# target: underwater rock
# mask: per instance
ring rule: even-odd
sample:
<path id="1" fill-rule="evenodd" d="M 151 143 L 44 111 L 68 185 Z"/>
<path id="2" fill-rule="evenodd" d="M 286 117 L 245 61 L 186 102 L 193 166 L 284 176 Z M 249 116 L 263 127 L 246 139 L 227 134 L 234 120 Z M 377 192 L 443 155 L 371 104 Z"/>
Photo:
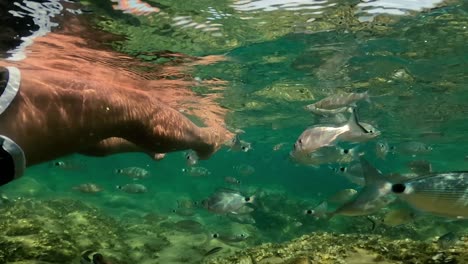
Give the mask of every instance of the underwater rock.
<path id="1" fill-rule="evenodd" d="M 272 86 L 256 92 L 253 94 L 264 98 L 277 100 L 294 101 L 310 101 L 315 99 L 311 92 L 309 88 L 303 86 L 299 86 L 295 84 L 277 83 Z"/>
<path id="2" fill-rule="evenodd" d="M 162 236 L 160 227 L 152 225 L 133 225 L 121 223 L 110 217 L 103 215 L 100 211 L 77 200 L 65 199 L 43 200 L 21 199 L 10 203 L 0 208 L 1 217 L 0 222 L 0 263 L 77 263 L 81 252 L 88 250 L 95 250 L 102 254 L 113 264 L 126 263 L 142 263 L 142 259 L 155 258 L 155 254 L 165 248 L 170 244 L 166 237 Z"/>
<path id="3" fill-rule="evenodd" d="M 213 258 L 205 262 L 214 264 L 229 263 L 240 263 L 247 258 L 253 259 L 253 263 L 281 263 L 285 264 L 292 263 L 358 263 L 362 264 L 375 262 L 388 264 L 395 263 L 465 263 L 468 258 L 468 244 L 465 243 L 454 246 L 450 251 L 441 251 L 435 243 L 424 241 L 416 241 L 408 239 L 398 240 L 392 240 L 379 235 L 367 234 L 345 234 L 323 233 L 314 233 L 299 238 L 283 244 L 273 244 L 269 243 L 261 245 L 257 247 L 246 249 L 236 253 L 233 256 Z"/>

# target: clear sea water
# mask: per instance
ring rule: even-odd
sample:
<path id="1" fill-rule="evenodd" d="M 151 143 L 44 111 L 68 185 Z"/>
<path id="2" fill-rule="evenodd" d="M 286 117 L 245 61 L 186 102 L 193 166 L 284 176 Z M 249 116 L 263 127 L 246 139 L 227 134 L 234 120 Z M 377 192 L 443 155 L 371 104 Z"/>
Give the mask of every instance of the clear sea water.
<path id="1" fill-rule="evenodd" d="M 467 1 L 407 0 L 383 1 L 308 0 L 288 1 L 263 0 L 181 1 L 166 0 L 146 2 L 150 5 L 159 8 L 159 12 L 142 12 L 136 8 L 125 11 L 111 8 L 117 3 L 105 0 L 68 2 L 56 1 L 18 1 L 13 10 L 26 17 L 34 17 L 35 27 L 24 26 L 23 41 L 2 46 L 2 59 L 24 59 L 17 44 L 34 45 L 35 37 L 44 37 L 63 28 L 61 15 L 85 17 L 96 32 L 115 34 L 116 38 L 102 41 L 106 50 L 127 55 L 156 67 L 178 66 L 178 62 L 172 58 L 160 59 L 154 54 L 166 51 L 194 56 L 221 55 L 226 60 L 208 65 L 196 64 L 182 69 L 184 73 L 171 78 L 189 80 L 188 88 L 201 98 L 210 98 L 225 110 L 224 120 L 229 129 L 242 129 L 241 139 L 251 143 L 253 149 L 247 153 L 230 151 L 228 147 L 223 147 L 208 160 L 202 160 L 196 165 L 206 167 L 212 173 L 204 177 L 192 177 L 181 170 L 187 167 L 183 152 L 170 153 L 161 161 L 154 161 L 144 154 L 126 153 L 103 157 L 90 157 L 76 154 L 28 168 L 24 177 L 1 188 L 1 192 L 13 198 L 53 199 L 72 198 L 97 207 L 101 213 L 135 225 L 148 213 L 167 216 L 170 221 L 193 219 L 203 224 L 208 234 L 229 230 L 236 234 L 247 233 L 254 239 L 222 246 L 240 249 L 268 242 L 282 242 L 316 231 L 347 233 L 358 232 L 354 224 L 367 225 L 365 218 L 338 217 L 329 222 L 315 220 L 304 215 L 302 211 L 314 207 L 327 197 L 345 188 L 361 188 L 333 171 L 340 164 L 324 164 L 318 168 L 293 163 L 288 157 L 294 143 L 304 129 L 320 122 L 304 106 L 338 92 L 370 92 L 371 102 L 358 102 L 360 119 L 373 125 L 383 133 L 375 140 L 360 145 L 360 149 L 377 168 L 386 173 L 410 171 L 406 163 L 413 160 L 428 160 L 435 171 L 467 170 L 468 157 L 468 12 Z M 200 208 L 190 217 L 180 216 L 172 212 L 181 200 L 202 201 L 220 187 L 232 187 L 223 180 L 227 175 L 241 180 L 240 191 L 250 195 L 262 193 L 265 200 L 252 215 L 256 221 L 254 225 L 238 224 Z M 393 147 L 408 141 L 421 142 L 434 148 L 429 154 L 389 154 L 385 160 L 375 157 L 375 143 L 383 140 Z M 133 166 L 150 170 L 152 176 L 137 181 L 115 174 L 113 170 Z M 128 183 L 142 183 L 149 189 L 146 194 L 129 194 L 114 188 Z M 95 183 L 103 188 L 102 192 L 93 194 L 76 191 L 72 188 L 82 183 Z M 448 223 L 443 219 L 435 219 L 434 226 L 449 225 L 466 233 L 466 222 Z M 255 169 L 251 175 L 242 175 L 237 168 L 248 164 Z M 76 166 L 70 170 L 52 166 L 57 160 Z M 419 234 L 423 240 L 440 235 L 448 229 L 428 234 Z M 223 81 L 220 90 L 205 81 L 209 80 Z M 398 231 L 397 238 L 407 237 L 404 231 Z M 281 142 L 282 146 L 278 151 L 272 148 Z M 23 17 L 18 23 L 29 23 Z M 375 219 L 381 219 L 382 214 L 376 214 Z"/>

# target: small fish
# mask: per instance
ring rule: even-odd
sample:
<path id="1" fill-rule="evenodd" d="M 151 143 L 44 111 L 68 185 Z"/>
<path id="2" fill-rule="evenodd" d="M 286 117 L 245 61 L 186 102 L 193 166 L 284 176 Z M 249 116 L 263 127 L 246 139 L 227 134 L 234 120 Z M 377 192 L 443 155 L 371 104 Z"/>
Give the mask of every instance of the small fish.
<path id="1" fill-rule="evenodd" d="M 393 227 L 396 226 L 406 224 L 411 222 L 415 219 L 416 215 L 414 211 L 408 208 L 398 208 L 400 209 L 395 209 L 388 212 L 384 217 L 382 221 L 385 225 Z"/>
<path id="2" fill-rule="evenodd" d="M 350 200 L 357 194 L 357 191 L 353 189 L 344 189 L 340 191 L 339 191 L 327 199 L 327 200 L 329 203 L 333 203 L 342 204 L 349 201 Z"/>
<path id="3" fill-rule="evenodd" d="M 155 153 L 153 154 L 153 158 L 155 161 L 159 161 L 165 158 L 166 154 L 167 153 Z"/>
<path id="4" fill-rule="evenodd" d="M 334 172 L 340 175 L 341 175 L 347 179 L 351 182 L 360 186 L 364 186 L 365 182 L 363 176 L 363 171 L 361 163 L 355 163 L 345 166 L 341 166 L 337 168 L 332 168 Z"/>
<path id="5" fill-rule="evenodd" d="M 240 139 L 239 134 L 236 134 L 232 140 L 228 143 L 228 147 L 229 146 L 231 151 L 238 151 L 247 152 L 253 149 L 251 145 L 251 143 L 244 141 Z"/>
<path id="6" fill-rule="evenodd" d="M 102 188 L 99 186 L 95 184 L 91 183 L 84 183 L 86 184 L 81 184 L 73 187 L 72 189 L 75 190 L 85 193 L 97 193 L 102 191 Z"/>
<path id="7" fill-rule="evenodd" d="M 145 193 L 147 192 L 147 188 L 144 185 L 140 184 L 128 184 L 121 186 L 122 185 L 117 185 L 116 188 L 117 189 L 124 191 L 124 192 L 138 194 Z"/>
<path id="8" fill-rule="evenodd" d="M 82 170 L 84 167 L 84 165 L 79 162 L 75 161 L 63 161 L 57 160 L 59 161 L 55 161 L 51 162 L 49 167 L 59 168 L 65 170 Z"/>
<path id="9" fill-rule="evenodd" d="M 313 108 L 317 109 L 330 110 L 334 110 L 342 108 L 346 108 L 350 106 L 355 106 L 356 102 L 363 100 L 370 102 L 370 97 L 367 91 L 362 93 L 345 93 L 345 92 L 332 95 L 310 105 L 306 106 L 307 109 Z"/>
<path id="10" fill-rule="evenodd" d="M 421 132 L 419 135 L 420 138 L 423 139 L 429 140 L 429 139 L 433 140 L 434 139 L 439 139 L 445 136 L 443 132 L 427 131 L 425 132 Z"/>
<path id="11" fill-rule="evenodd" d="M 468 197 L 467 193 L 468 187 L 468 172 L 446 172 L 444 173 L 434 173 L 393 184 L 391 188 L 392 193 L 396 194 L 399 198 L 405 201 L 415 208 L 419 210 L 440 216 L 452 218 L 468 218 Z"/>
<path id="12" fill-rule="evenodd" d="M 192 167 L 184 168 L 183 167 L 182 172 L 189 174 L 190 176 L 197 177 L 201 177 L 210 175 L 211 173 L 207 168 L 201 167 L 197 166 L 199 167 Z"/>
<path id="13" fill-rule="evenodd" d="M 224 248 L 221 247 L 214 247 L 214 248 L 208 251 L 204 254 L 204 257 L 214 254 L 218 252 Z"/>
<path id="14" fill-rule="evenodd" d="M 117 169 L 114 171 L 116 174 L 123 175 L 129 177 L 133 179 L 142 179 L 146 178 L 150 176 L 150 172 L 148 170 L 138 167 L 128 167 L 126 168 Z"/>
<path id="15" fill-rule="evenodd" d="M 383 140 L 376 142 L 376 146 L 375 149 L 377 157 L 378 157 L 383 160 L 385 160 L 387 155 L 388 154 L 390 149 L 389 146 L 388 142 L 384 140 Z"/>
<path id="16" fill-rule="evenodd" d="M 186 219 L 178 221 L 173 225 L 175 229 L 180 231 L 187 232 L 196 233 L 200 233 L 204 231 L 204 228 L 202 224 L 194 220 L 189 219 Z"/>
<path id="17" fill-rule="evenodd" d="M 241 165 L 234 166 L 234 169 L 242 176 L 249 176 L 255 173 L 255 168 L 253 166 L 245 164 L 241 164 Z"/>
<path id="18" fill-rule="evenodd" d="M 253 196 L 244 196 L 238 191 L 230 189 L 224 188 L 220 188 L 212 195 L 208 198 L 202 201 L 202 206 L 206 209 L 212 212 L 219 214 L 229 214 L 227 213 L 236 214 L 244 214 L 252 212 L 254 209 L 245 205 L 254 203 L 255 197 Z"/>
<path id="19" fill-rule="evenodd" d="M 241 242 L 249 238 L 249 235 L 245 233 L 233 234 L 226 234 L 214 233 L 213 235 L 212 233 L 212 238 L 217 239 L 223 242 L 228 243 L 236 243 Z"/>
<path id="20" fill-rule="evenodd" d="M 418 175 L 426 175 L 431 173 L 432 171 L 432 164 L 425 160 L 416 160 L 408 163 L 408 167 L 409 167 L 411 171 Z"/>
<path id="21" fill-rule="evenodd" d="M 273 151 L 278 151 L 286 144 L 284 143 L 279 143 L 273 146 Z"/>
<path id="22" fill-rule="evenodd" d="M 325 146 L 318 149 L 313 152 L 306 155 L 304 153 L 296 154 L 291 155 L 290 157 L 294 162 L 305 165 L 318 166 L 322 164 L 331 163 L 348 163 L 354 161 L 358 156 L 357 147 L 350 149 L 345 149 L 335 146 Z"/>
<path id="23" fill-rule="evenodd" d="M 197 164 L 199 159 L 197 155 L 194 151 L 190 151 L 185 154 L 186 164 L 188 166 L 193 166 Z"/>
<path id="24" fill-rule="evenodd" d="M 437 241 L 438 246 L 443 249 L 447 249 L 455 245 L 460 239 L 458 235 L 456 233 L 452 232 L 449 232 L 439 237 Z"/>
<path id="25" fill-rule="evenodd" d="M 225 182 L 230 184 L 237 185 L 241 184 L 241 181 L 233 177 L 228 176 L 227 175 L 224 179 Z"/>
<path id="26" fill-rule="evenodd" d="M 418 154 L 425 154 L 430 153 L 433 149 L 432 147 L 425 144 L 421 142 L 411 141 L 407 142 L 400 143 L 395 149 L 395 153 L 396 152 L 403 154 L 417 155 Z"/>
<path id="27" fill-rule="evenodd" d="M 175 208 L 177 209 L 172 209 L 172 213 L 174 213 L 180 216 L 188 217 L 191 216 L 195 215 L 195 210 L 191 208 Z"/>
<path id="28" fill-rule="evenodd" d="M 304 210 L 304 214 L 313 216 L 315 220 L 324 219 L 328 219 L 332 216 L 328 211 L 328 205 L 327 201 L 323 201 L 313 209 L 310 209 Z"/>

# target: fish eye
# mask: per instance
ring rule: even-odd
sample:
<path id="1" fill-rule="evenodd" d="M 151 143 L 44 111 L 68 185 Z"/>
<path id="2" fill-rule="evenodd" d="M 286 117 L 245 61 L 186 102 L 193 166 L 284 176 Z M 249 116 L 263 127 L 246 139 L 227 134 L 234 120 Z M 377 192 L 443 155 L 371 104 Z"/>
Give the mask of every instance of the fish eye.
<path id="1" fill-rule="evenodd" d="M 395 193 L 403 193 L 405 191 L 406 187 L 404 184 L 400 183 L 398 184 L 394 184 L 392 187 L 392 191 Z"/>
<path id="2" fill-rule="evenodd" d="M 339 169 L 341 172 L 345 172 L 346 168 L 345 167 L 341 167 Z"/>
<path id="3" fill-rule="evenodd" d="M 242 238 L 246 236 L 246 235 L 242 233 L 241 232 L 240 237 L 242 237 Z"/>
<path id="4" fill-rule="evenodd" d="M 303 142 L 302 139 L 299 139 L 298 142 L 300 144 L 304 143 Z"/>
<path id="5" fill-rule="evenodd" d="M 245 200 L 247 202 L 248 202 L 252 199 L 250 197 L 246 197 Z"/>
<path id="6" fill-rule="evenodd" d="M 176 213 L 176 209 L 173 209 L 172 212 L 175 213 Z"/>
<path id="7" fill-rule="evenodd" d="M 123 173 L 123 169 L 117 169 L 116 172 L 119 173 Z"/>
<path id="8" fill-rule="evenodd" d="M 349 150 L 347 149 L 345 149 L 343 150 L 344 154 L 348 154 L 349 152 Z"/>
<path id="9" fill-rule="evenodd" d="M 306 209 L 306 214 L 310 215 L 311 214 L 314 212 L 310 209 L 308 209 L 307 211 Z"/>
<path id="10" fill-rule="evenodd" d="M 190 159 L 190 155 L 187 155 L 186 158 L 188 161 Z"/>
<path id="11" fill-rule="evenodd" d="M 247 148 L 244 146 L 241 147 L 243 151 L 244 150 Z"/>
<path id="12" fill-rule="evenodd" d="M 213 234 L 212 235 L 213 238 L 218 238 L 219 236 L 219 234 L 215 233 Z"/>
<path id="13" fill-rule="evenodd" d="M 54 166 L 58 166 L 56 167 L 61 166 L 62 166 L 63 162 L 56 162 L 55 161 Z"/>

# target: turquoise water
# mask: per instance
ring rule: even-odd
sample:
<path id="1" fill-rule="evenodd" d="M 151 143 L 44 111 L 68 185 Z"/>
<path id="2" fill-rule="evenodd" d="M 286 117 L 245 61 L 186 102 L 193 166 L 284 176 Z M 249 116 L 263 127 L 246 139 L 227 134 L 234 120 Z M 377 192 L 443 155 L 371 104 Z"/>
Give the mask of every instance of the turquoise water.
<path id="1" fill-rule="evenodd" d="M 212 174 L 199 177 L 189 176 L 181 170 L 187 168 L 184 152 L 169 153 L 162 161 L 154 161 L 144 154 L 126 153 L 103 157 L 89 157 L 76 154 L 28 168 L 25 176 L 1 188 L 1 192 L 12 198 L 47 200 L 69 198 L 97 207 L 100 213 L 137 228 L 149 213 L 167 218 L 163 221 L 173 222 L 190 219 L 201 223 L 208 238 L 197 243 L 191 230 L 179 231 L 188 239 L 182 240 L 179 233 L 173 234 L 161 227 L 172 246 L 161 250 L 162 262 L 152 262 L 147 256 L 134 263 L 181 263 L 170 257 L 181 252 L 180 245 L 190 244 L 194 247 L 209 248 L 218 245 L 229 249 L 225 254 L 268 242 L 284 242 L 315 231 L 343 233 L 375 233 L 394 238 L 408 238 L 425 241 L 453 230 L 466 235 L 467 221 L 452 222 L 423 214 L 421 218 L 396 227 L 380 225 L 373 231 L 365 216 L 351 217 L 337 216 L 330 220 L 316 220 L 304 214 L 304 210 L 313 208 L 328 197 L 345 188 L 361 188 L 333 170 L 341 165 L 337 163 L 323 164 L 319 168 L 294 163 L 289 157 L 294 142 L 306 128 L 322 122 L 303 107 L 338 92 L 370 92 L 370 102 L 358 102 L 357 106 L 361 120 L 374 126 L 383 133 L 376 139 L 359 145 L 359 149 L 371 163 L 384 173 L 410 173 L 406 162 L 424 159 L 432 164 L 433 171 L 466 170 L 468 157 L 466 132 L 468 128 L 468 15 L 468 4 L 464 1 L 414 1 L 413 6 L 404 1 L 385 2 L 333 1 L 298 1 L 288 5 L 279 1 L 200 1 L 190 3 L 175 1 L 147 1 L 162 10 L 149 14 L 132 14 L 112 9 L 112 2 L 103 0 L 77 3 L 73 8 L 88 12 L 71 16 L 86 16 L 95 30 L 118 35 L 117 40 L 104 41 L 105 49 L 129 55 L 158 67 L 176 64 L 175 59 L 159 59 L 153 53 L 168 50 L 192 56 L 223 55 L 227 60 L 208 65 L 196 65 L 187 69 L 186 80 L 224 80 L 222 91 L 202 82 L 188 87 L 202 97 L 218 94 L 215 102 L 228 111 L 224 118 L 227 128 L 244 130 L 240 138 L 251 143 L 253 149 L 245 153 L 232 151 L 225 145 L 208 160 L 200 160 L 197 165 L 207 168 Z M 235 188 L 247 195 L 256 195 L 258 200 L 251 215 L 256 224 L 239 224 L 223 216 L 213 214 L 196 204 L 193 216 L 181 216 L 173 212 L 182 200 L 200 202 L 221 187 Z M 389 153 L 385 159 L 379 159 L 375 152 L 376 142 L 382 141 L 398 148 L 403 142 L 414 141 L 433 147 L 431 152 L 422 154 Z M 223 231 L 250 236 L 246 241 L 230 243 L 210 240 L 209 235 Z M 136 166 L 151 172 L 148 178 L 136 180 L 117 174 L 113 170 Z M 143 194 L 124 193 L 114 186 L 140 182 L 149 190 Z M 95 183 L 104 189 L 98 193 L 83 193 L 72 189 L 82 183 Z M 371 215 L 374 221 L 380 223 L 391 206 Z M 242 181 L 238 187 L 225 183 L 225 176 L 232 176 Z M 244 175 L 237 170 L 240 165 L 254 167 L 252 175 Z M 40 34 L 60 30 L 60 26 L 44 25 Z M 60 160 L 74 167 L 66 170 L 52 165 Z M 101 245 L 91 250 L 110 250 Z M 273 150 L 274 145 L 283 143 L 279 150 Z M 13 53 L 2 51 L 5 59 Z M 339 144 L 343 147 L 355 146 L 350 144 Z M 78 252 L 87 248 L 75 247 Z M 385 12 L 373 17 L 374 12 Z"/>

